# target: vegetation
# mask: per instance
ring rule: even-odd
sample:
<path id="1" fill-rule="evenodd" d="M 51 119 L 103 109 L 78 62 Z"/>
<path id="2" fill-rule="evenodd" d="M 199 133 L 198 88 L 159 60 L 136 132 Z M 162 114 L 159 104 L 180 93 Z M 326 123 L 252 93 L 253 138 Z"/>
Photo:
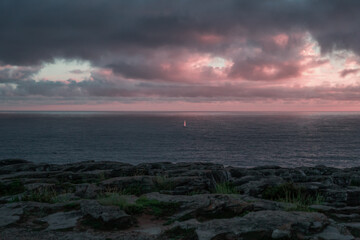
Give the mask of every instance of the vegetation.
<path id="1" fill-rule="evenodd" d="M 17 194 L 21 193 L 25 191 L 25 188 L 22 182 L 18 180 L 15 180 L 8 184 L 7 184 L 0 182 L 0 196 L 14 195 Z"/>
<path id="2" fill-rule="evenodd" d="M 169 190 L 173 190 L 175 187 L 174 182 L 170 180 L 165 176 L 156 176 L 156 178 L 154 180 L 156 191 Z"/>
<path id="3" fill-rule="evenodd" d="M 309 206 L 315 204 L 321 204 L 324 200 L 323 196 L 318 193 L 313 194 L 309 193 L 306 189 L 298 186 L 292 183 L 286 183 L 276 186 L 271 186 L 265 189 L 262 195 L 263 198 L 271 200 L 277 201 L 294 204 L 296 206 L 287 210 L 310 211 Z"/>
<path id="4" fill-rule="evenodd" d="M 173 215 L 179 208 L 179 204 L 170 202 L 163 202 L 156 200 L 152 199 L 148 199 L 145 197 L 141 197 L 133 204 L 128 203 L 124 197 L 118 193 L 108 193 L 98 199 L 98 202 L 103 205 L 108 205 L 117 206 L 128 214 L 133 215 L 145 213 L 159 217 L 164 217 Z"/>
<path id="5" fill-rule="evenodd" d="M 43 190 L 33 190 L 29 192 L 25 195 L 20 198 L 21 201 L 30 201 L 39 202 L 54 203 L 56 202 L 55 199 L 57 196 L 57 192 L 53 189 L 51 188 L 47 188 Z"/>
<path id="6" fill-rule="evenodd" d="M 40 188 L 34 190 L 28 191 L 23 195 L 22 196 L 18 196 L 12 199 L 13 202 L 22 201 L 30 201 L 39 202 L 52 203 L 67 202 L 70 200 L 70 196 L 67 194 L 74 191 L 74 187 L 70 185 L 66 184 L 64 185 L 57 185 L 48 187 Z"/>
<path id="7" fill-rule="evenodd" d="M 135 183 L 132 183 L 123 188 L 115 187 L 106 187 L 104 191 L 103 190 L 103 195 L 107 195 L 111 193 L 113 193 L 121 195 L 133 195 L 140 196 L 140 195 L 145 193 L 148 192 L 143 185 L 137 182 L 133 182 Z"/>
<path id="8" fill-rule="evenodd" d="M 125 195 L 134 195 L 139 196 L 144 193 L 147 192 L 143 185 L 139 183 L 133 183 L 126 187 L 121 190 L 121 193 Z"/>
<path id="9" fill-rule="evenodd" d="M 146 210 L 144 211 L 150 215 L 154 215 L 158 217 L 170 216 L 174 214 L 175 212 L 179 210 L 180 205 L 179 203 L 171 202 L 163 202 L 153 199 L 148 199 L 145 197 L 140 197 L 136 202 L 136 204 Z"/>
<path id="10" fill-rule="evenodd" d="M 123 196 L 118 193 L 107 193 L 97 199 L 100 204 L 105 205 L 117 206 L 124 210 L 125 209 L 129 206 L 128 202 L 126 200 Z"/>
<path id="11" fill-rule="evenodd" d="M 217 183 L 214 190 L 214 193 L 223 194 L 237 194 L 239 193 L 235 188 L 230 182 L 223 182 L 221 183 Z"/>

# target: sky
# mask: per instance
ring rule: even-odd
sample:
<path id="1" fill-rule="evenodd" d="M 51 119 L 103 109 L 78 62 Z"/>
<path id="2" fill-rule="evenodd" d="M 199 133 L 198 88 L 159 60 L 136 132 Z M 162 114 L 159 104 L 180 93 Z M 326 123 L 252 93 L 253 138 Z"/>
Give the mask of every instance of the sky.
<path id="1" fill-rule="evenodd" d="M 360 0 L 176 0 L 86 0 L 1 0 L 0 5 L 0 110 L 111 111 L 360 111 Z"/>

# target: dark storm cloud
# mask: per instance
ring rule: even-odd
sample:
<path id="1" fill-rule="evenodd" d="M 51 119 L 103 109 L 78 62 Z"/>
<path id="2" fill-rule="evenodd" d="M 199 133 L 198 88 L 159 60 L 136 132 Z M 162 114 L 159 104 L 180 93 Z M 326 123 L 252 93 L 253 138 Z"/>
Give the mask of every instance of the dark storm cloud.
<path id="1" fill-rule="evenodd" d="M 79 58 L 96 61 L 101 57 L 109 53 L 116 53 L 121 54 L 122 50 L 130 48 L 155 48 L 167 46 L 192 48 L 198 51 L 216 51 L 227 45 L 220 45 L 216 46 L 199 41 L 198 34 L 215 34 L 228 37 L 241 36 L 258 39 L 269 33 L 284 32 L 301 29 L 309 31 L 319 42 L 323 51 L 329 51 L 334 48 L 347 49 L 360 53 L 358 41 L 360 34 L 358 23 L 360 19 L 358 12 L 360 1 L 356 0 L 278 0 L 274 1 L 256 0 L 226 0 L 221 2 L 213 0 L 186 0 L 178 1 L 156 0 L 133 0 L 129 1 L 109 0 L 101 1 L 91 0 L 87 1 L 75 0 L 3 0 L 0 4 L 0 60 L 7 64 L 24 65 L 37 64 L 42 61 L 48 61 L 56 57 L 71 58 Z"/>

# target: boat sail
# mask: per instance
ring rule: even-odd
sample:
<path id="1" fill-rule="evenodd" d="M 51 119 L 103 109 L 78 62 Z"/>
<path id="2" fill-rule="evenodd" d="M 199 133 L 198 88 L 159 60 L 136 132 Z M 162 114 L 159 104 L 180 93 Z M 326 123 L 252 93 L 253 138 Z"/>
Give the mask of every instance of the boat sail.
<path id="1" fill-rule="evenodd" d="M 186 127 L 186 120 L 184 120 L 184 127 Z"/>

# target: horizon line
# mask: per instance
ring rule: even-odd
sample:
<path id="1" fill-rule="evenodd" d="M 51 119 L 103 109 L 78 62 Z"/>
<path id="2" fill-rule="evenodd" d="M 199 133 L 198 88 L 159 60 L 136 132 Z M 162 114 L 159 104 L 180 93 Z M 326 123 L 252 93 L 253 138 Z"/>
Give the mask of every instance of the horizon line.
<path id="1" fill-rule="evenodd" d="M 231 111 L 219 110 L 211 110 L 213 111 L 205 110 L 0 110 L 0 113 L 11 112 L 150 112 L 148 113 L 155 112 L 255 112 L 253 113 L 260 112 L 360 112 L 360 110 L 348 110 L 344 111 L 340 110 L 331 110 L 333 111 L 325 110 L 294 110 L 274 110 L 276 111 L 268 110 L 256 110 L 252 111 L 238 110 Z"/>

